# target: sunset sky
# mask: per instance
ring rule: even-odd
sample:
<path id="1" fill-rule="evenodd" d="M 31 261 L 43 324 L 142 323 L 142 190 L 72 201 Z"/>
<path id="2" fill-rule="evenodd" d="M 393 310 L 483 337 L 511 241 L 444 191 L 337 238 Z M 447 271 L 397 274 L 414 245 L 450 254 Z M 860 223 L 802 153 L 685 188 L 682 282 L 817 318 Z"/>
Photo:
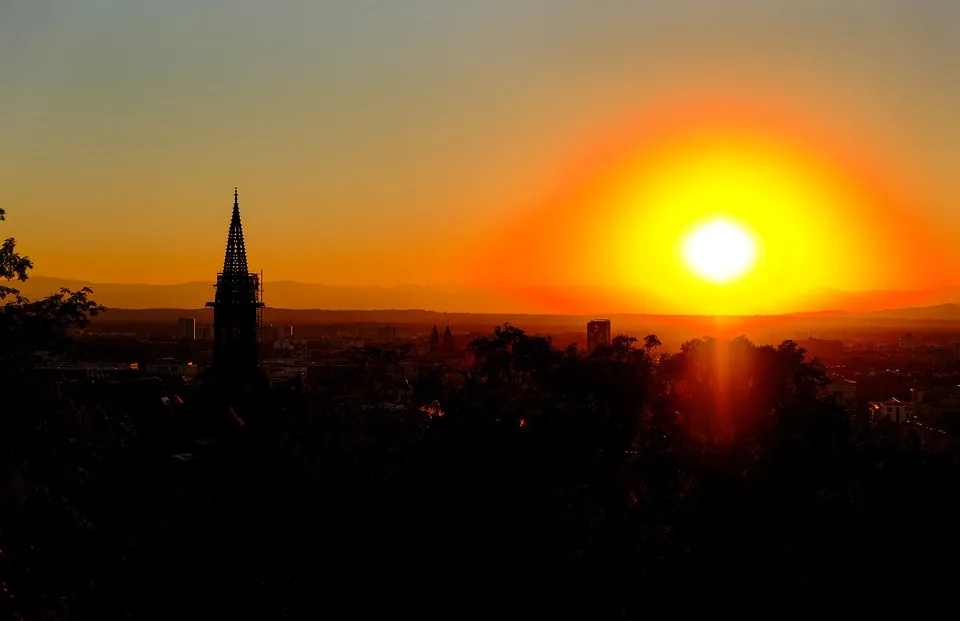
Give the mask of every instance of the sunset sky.
<path id="1" fill-rule="evenodd" d="M 4 0 L 0 9 L 0 205 L 9 212 L 0 237 L 14 236 L 42 275 L 102 282 L 175 283 L 213 279 L 222 259 L 234 187 L 238 185 L 250 264 L 271 279 L 343 285 L 601 285 L 686 300 L 691 311 L 785 310 L 809 289 L 920 289 L 960 285 L 960 123 L 960 3 L 955 0 L 680 0 L 640 2 L 605 0 L 377 0 L 163 0 Z M 727 286 L 701 282 L 676 261 L 679 239 L 694 222 L 717 211 L 744 221 L 760 245 L 760 261 L 747 277 Z"/>

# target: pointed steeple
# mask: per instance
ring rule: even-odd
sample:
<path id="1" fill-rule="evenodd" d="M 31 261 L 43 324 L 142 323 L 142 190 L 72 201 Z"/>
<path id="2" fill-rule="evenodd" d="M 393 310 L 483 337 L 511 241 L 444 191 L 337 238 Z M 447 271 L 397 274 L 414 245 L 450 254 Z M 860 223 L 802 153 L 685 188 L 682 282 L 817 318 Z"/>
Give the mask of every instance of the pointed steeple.
<path id="1" fill-rule="evenodd" d="M 445 351 L 451 351 L 455 349 L 455 345 L 451 329 L 450 328 L 449 323 L 447 323 L 443 336 L 442 345 L 442 349 Z"/>
<path id="2" fill-rule="evenodd" d="M 260 331 L 263 303 L 260 298 L 260 280 L 258 275 L 249 271 L 239 209 L 238 191 L 235 187 L 232 215 L 227 240 L 223 269 L 217 276 L 214 301 L 206 304 L 214 309 L 214 353 L 212 369 L 216 384 L 226 391 L 240 391 L 253 377 L 261 379 L 260 360 Z"/>
<path id="3" fill-rule="evenodd" d="M 238 191 L 235 187 L 233 210 L 227 241 L 223 270 L 223 275 L 247 277 L 248 267 L 241 221 L 238 200 Z"/>
<path id="4" fill-rule="evenodd" d="M 431 352 L 435 352 L 439 350 L 440 344 L 440 334 L 435 322 L 432 331 L 430 335 L 429 348 Z"/>

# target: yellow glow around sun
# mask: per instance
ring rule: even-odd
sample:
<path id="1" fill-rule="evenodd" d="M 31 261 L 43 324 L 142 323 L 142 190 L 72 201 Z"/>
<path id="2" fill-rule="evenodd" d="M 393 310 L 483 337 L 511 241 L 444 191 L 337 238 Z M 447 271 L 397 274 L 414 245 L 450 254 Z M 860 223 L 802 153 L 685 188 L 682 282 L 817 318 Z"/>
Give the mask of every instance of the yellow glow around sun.
<path id="1" fill-rule="evenodd" d="M 692 273 L 702 279 L 715 284 L 726 284 L 741 278 L 755 266 L 758 256 L 758 243 L 746 226 L 727 216 L 717 215 L 695 223 L 682 238 L 679 249 L 682 262 Z"/>
<path id="2" fill-rule="evenodd" d="M 720 137 L 679 142 L 624 164 L 619 179 L 598 201 L 613 206 L 611 220 L 624 223 L 613 231 L 604 261 L 617 267 L 610 273 L 671 312 L 722 314 L 789 312 L 810 291 L 825 287 L 851 287 L 850 283 L 867 282 L 870 275 L 864 263 L 847 259 L 865 249 L 849 232 L 857 229 L 852 214 L 865 212 L 857 197 L 801 155 L 794 156 L 788 149 L 742 139 Z M 835 214 L 847 214 L 842 221 Z"/>

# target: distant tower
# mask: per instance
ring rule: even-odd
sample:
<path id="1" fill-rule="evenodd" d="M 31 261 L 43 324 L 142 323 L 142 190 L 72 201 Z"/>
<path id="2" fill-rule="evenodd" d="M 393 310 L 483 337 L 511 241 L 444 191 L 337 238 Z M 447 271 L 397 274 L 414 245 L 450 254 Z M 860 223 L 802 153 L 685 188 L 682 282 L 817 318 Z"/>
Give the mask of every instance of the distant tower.
<path id="1" fill-rule="evenodd" d="M 235 189 L 233 211 L 227 241 L 223 270 L 217 276 L 215 300 L 205 305 L 214 309 L 214 353 L 212 369 L 218 383 L 241 386 L 253 377 L 260 374 L 259 336 L 263 304 L 260 298 L 260 278 L 256 273 L 249 273 L 240 216 L 237 190 Z"/>
<path id="2" fill-rule="evenodd" d="M 611 324 L 610 320 L 604 319 L 598 319 L 587 323 L 587 347 L 588 351 L 592 351 L 601 345 L 609 345 L 611 342 Z"/>
<path id="3" fill-rule="evenodd" d="M 383 343 L 387 343 L 394 340 L 397 335 L 397 330 L 395 326 L 391 326 L 380 326 L 377 331 L 377 341 Z"/>
<path id="4" fill-rule="evenodd" d="M 916 349 L 920 344 L 920 339 L 916 336 L 911 333 L 907 333 L 900 338 L 899 344 L 899 348 L 909 350 Z"/>
<path id="5" fill-rule="evenodd" d="M 196 322 L 195 318 L 180 318 L 178 321 L 178 328 L 179 338 L 182 340 L 196 340 Z"/>
<path id="6" fill-rule="evenodd" d="M 454 352 L 456 348 L 453 336 L 449 324 L 447 324 L 442 338 L 442 351 L 446 353 Z"/>
<path id="7" fill-rule="evenodd" d="M 440 334 L 437 328 L 436 324 L 434 324 L 430 337 L 429 344 L 429 353 L 438 353 L 440 350 L 441 341 L 440 343 Z"/>

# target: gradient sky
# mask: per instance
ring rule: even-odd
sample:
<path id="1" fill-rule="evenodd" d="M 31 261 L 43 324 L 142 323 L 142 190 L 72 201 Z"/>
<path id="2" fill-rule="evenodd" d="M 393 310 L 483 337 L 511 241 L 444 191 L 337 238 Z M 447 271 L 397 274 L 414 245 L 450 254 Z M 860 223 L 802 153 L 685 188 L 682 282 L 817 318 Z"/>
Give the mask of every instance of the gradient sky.
<path id="1" fill-rule="evenodd" d="M 623 246 L 657 233 L 643 227 L 643 203 L 630 206 L 639 216 L 596 205 L 596 197 L 634 175 L 626 162 L 650 160 L 647 146 L 697 140 L 697 133 L 743 136 L 742 144 L 772 141 L 778 151 L 815 156 L 817 170 L 860 186 L 882 178 L 884 195 L 860 192 L 857 206 L 799 228 L 807 235 L 824 226 L 854 237 L 848 263 L 859 265 L 872 240 L 911 245 L 909 269 L 842 270 L 843 254 L 805 284 L 850 289 L 885 287 L 934 286 L 960 284 L 949 262 L 960 257 L 948 237 L 960 238 L 960 123 L 960 3 L 955 0 L 680 0 L 639 2 L 624 0 L 405 0 L 272 0 L 3 0 L 0 11 L 0 203 L 9 213 L 0 235 L 14 235 L 40 274 L 102 282 L 170 283 L 212 279 L 221 261 L 234 185 L 238 185 L 250 263 L 269 279 L 364 285 L 490 283 L 504 277 L 517 284 L 661 285 L 641 258 L 624 259 Z M 606 228 L 617 232 L 617 250 L 596 241 Z M 592 234 L 567 224 L 602 219 Z M 873 220 L 896 222 L 879 232 L 866 226 Z M 831 230 L 832 247 L 847 239 Z"/>

